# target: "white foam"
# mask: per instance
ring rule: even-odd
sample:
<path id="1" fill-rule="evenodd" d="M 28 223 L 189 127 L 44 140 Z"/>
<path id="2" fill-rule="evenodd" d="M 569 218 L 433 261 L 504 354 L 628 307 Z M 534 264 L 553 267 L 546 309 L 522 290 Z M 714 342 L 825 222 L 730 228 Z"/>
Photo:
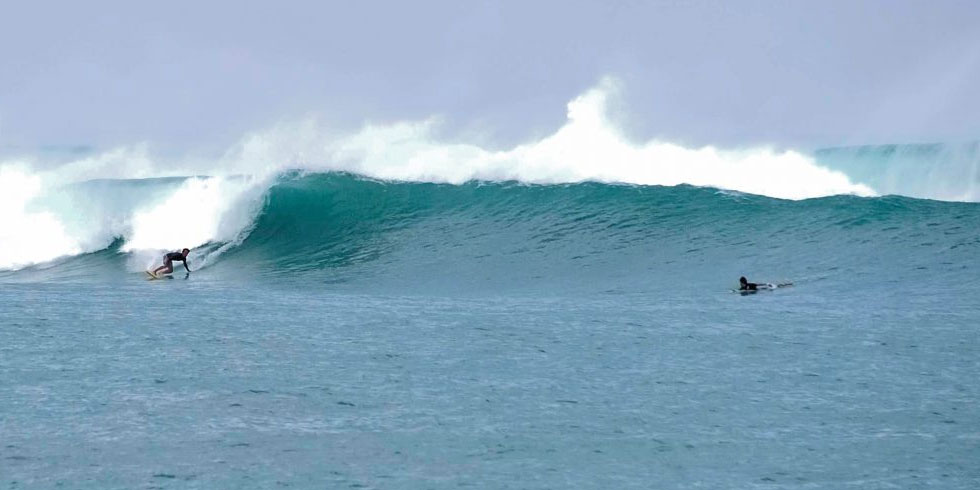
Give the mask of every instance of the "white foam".
<path id="1" fill-rule="evenodd" d="M 711 147 L 691 148 L 660 141 L 631 143 L 607 116 L 608 99 L 616 93 L 617 82 L 608 78 L 596 87 L 568 103 L 566 123 L 550 136 L 506 150 L 494 151 L 464 142 L 445 142 L 436 137 L 438 126 L 437 119 L 381 125 L 369 125 L 349 136 L 335 137 L 311 119 L 292 126 L 282 126 L 246 137 L 227 159 L 241 166 L 245 162 L 279 162 L 308 169 L 349 171 L 380 179 L 460 183 L 470 180 L 514 180 L 531 183 L 551 184 L 589 181 L 671 186 L 681 184 L 708 186 L 787 199 L 801 199 L 840 194 L 875 195 L 875 191 L 868 186 L 853 182 L 843 173 L 830 170 L 817 164 L 810 156 L 794 151 L 777 151 L 767 147 L 729 150 Z"/>
<path id="2" fill-rule="evenodd" d="M 253 186 L 253 180 L 247 179 L 213 178 L 188 178 L 179 188 L 164 200 L 134 211 L 131 220 L 131 227 L 122 251 L 193 248 L 214 241 L 225 241 L 233 239 L 251 220 L 251 205 L 241 200 Z"/>
<path id="3" fill-rule="evenodd" d="M 24 166 L 9 164 L 0 167 L 0 251 L 0 269 L 12 269 L 35 263 L 47 261 L 63 256 L 78 254 L 81 249 L 77 240 L 67 234 L 63 225 L 53 213 L 43 210 L 32 209 L 30 204 L 42 189 L 41 177 L 31 174 Z"/>

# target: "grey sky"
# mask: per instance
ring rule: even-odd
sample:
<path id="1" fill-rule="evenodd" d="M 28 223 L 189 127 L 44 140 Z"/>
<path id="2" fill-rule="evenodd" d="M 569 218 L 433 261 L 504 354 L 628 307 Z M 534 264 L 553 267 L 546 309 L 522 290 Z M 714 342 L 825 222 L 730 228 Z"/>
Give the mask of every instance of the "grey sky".
<path id="1" fill-rule="evenodd" d="M 564 104 L 608 74 L 624 82 L 623 120 L 633 138 L 657 137 L 687 144 L 743 145 L 761 143 L 801 146 L 977 139 L 980 132 L 980 1 L 826 1 L 470 2 L 154 2 L 124 2 L 10 2 L 0 7 L 0 146 L 25 148 L 54 144 L 91 144 L 103 147 L 147 141 L 159 149 L 222 149 L 248 131 L 314 114 L 341 129 L 376 122 L 444 116 L 448 132 L 482 136 L 490 145 L 507 145 L 549 133 L 564 121 Z"/>

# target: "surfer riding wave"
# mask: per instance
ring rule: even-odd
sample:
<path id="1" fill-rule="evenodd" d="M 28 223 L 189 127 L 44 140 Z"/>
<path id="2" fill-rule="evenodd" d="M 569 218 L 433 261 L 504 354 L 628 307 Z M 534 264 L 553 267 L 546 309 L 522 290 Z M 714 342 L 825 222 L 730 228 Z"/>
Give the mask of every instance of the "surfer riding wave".
<path id="1" fill-rule="evenodd" d="M 153 270 L 152 275 L 155 276 L 162 271 L 163 273 L 168 274 L 173 273 L 173 261 L 181 261 L 189 274 L 191 272 L 189 268 L 187 258 L 191 249 L 185 248 L 178 252 L 174 252 L 168 253 L 163 256 L 163 265 Z"/>

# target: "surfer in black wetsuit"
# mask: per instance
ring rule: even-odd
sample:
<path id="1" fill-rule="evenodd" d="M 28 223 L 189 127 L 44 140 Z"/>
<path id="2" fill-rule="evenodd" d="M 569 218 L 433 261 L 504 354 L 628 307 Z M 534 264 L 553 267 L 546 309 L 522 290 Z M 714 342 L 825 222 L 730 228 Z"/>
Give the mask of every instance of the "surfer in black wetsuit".
<path id="1" fill-rule="evenodd" d="M 161 271 L 168 274 L 173 272 L 173 268 L 172 261 L 181 261 L 188 273 L 191 272 L 188 266 L 187 258 L 191 249 L 185 248 L 180 252 L 173 252 L 165 254 L 163 260 L 164 264 L 153 271 L 153 275 L 155 276 Z"/>
<path id="2" fill-rule="evenodd" d="M 776 284 L 772 283 L 750 283 L 744 276 L 739 278 L 740 286 L 738 291 L 745 292 L 753 292 L 763 290 L 772 290 L 785 287 L 792 286 L 793 282 L 785 282 Z"/>

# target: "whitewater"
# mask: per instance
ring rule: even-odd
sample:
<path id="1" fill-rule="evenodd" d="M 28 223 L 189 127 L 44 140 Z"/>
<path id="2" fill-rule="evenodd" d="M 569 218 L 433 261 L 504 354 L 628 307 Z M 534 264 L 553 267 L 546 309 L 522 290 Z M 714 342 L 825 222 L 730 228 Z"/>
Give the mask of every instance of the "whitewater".
<path id="1" fill-rule="evenodd" d="M 275 486 L 373 488 L 976 488 L 980 483 L 980 362 L 977 355 L 980 318 L 980 152 L 976 143 L 874 145 L 815 149 L 692 147 L 665 141 L 631 139 L 609 108 L 620 87 L 610 78 L 568 103 L 565 123 L 544 137 L 504 149 L 446 134 L 439 119 L 368 125 L 354 132 L 337 132 L 312 118 L 251 133 L 218 156 L 160 155 L 141 143 L 105 151 L 25 152 L 0 157 L 0 482 L 9 488 L 270 488 Z M 147 281 L 143 270 L 160 265 L 162 253 L 191 247 L 189 275 L 178 264 L 169 280 Z M 794 286 L 745 296 L 731 292 L 741 275 L 758 282 L 792 282 Z"/>

